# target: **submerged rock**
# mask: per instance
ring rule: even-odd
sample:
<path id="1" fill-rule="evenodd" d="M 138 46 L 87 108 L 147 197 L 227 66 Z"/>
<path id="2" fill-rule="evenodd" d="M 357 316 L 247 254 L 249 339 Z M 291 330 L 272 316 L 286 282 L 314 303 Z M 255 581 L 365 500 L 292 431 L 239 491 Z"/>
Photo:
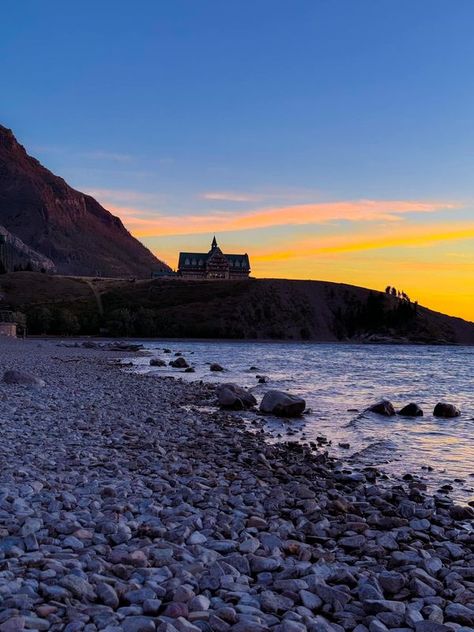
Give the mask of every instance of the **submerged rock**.
<path id="1" fill-rule="evenodd" d="M 372 412 L 384 416 L 394 416 L 396 413 L 392 403 L 388 400 L 382 400 L 368 407 L 367 410 L 368 412 Z"/>
<path id="2" fill-rule="evenodd" d="M 402 416 L 413 417 L 423 416 L 423 411 L 419 405 L 415 403 L 409 403 L 409 404 L 405 406 L 400 410 L 398 414 Z"/>
<path id="3" fill-rule="evenodd" d="M 260 405 L 260 412 L 272 414 L 279 416 L 292 417 L 300 416 L 304 411 L 307 404 L 304 399 L 291 394 L 276 390 L 271 390 L 266 392 Z"/>
<path id="4" fill-rule="evenodd" d="M 433 413 L 434 416 L 446 418 L 453 418 L 461 415 L 461 412 L 455 405 L 443 402 L 438 402 L 435 407 Z"/>

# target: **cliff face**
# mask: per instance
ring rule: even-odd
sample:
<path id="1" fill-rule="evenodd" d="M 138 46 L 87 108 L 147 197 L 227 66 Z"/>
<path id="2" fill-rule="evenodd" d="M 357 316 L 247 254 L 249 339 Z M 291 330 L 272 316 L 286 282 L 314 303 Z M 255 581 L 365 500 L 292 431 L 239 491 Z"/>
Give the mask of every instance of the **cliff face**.
<path id="1" fill-rule="evenodd" d="M 151 269 L 157 266 L 168 267 L 160 261 L 125 229 L 120 219 L 105 209 L 93 198 L 73 189 L 61 178 L 55 175 L 30 156 L 18 142 L 10 130 L 0 125 L 0 224 L 29 247 L 53 261 L 57 271 L 62 274 L 93 276 L 97 275 L 122 277 L 126 276 L 149 277 Z"/>

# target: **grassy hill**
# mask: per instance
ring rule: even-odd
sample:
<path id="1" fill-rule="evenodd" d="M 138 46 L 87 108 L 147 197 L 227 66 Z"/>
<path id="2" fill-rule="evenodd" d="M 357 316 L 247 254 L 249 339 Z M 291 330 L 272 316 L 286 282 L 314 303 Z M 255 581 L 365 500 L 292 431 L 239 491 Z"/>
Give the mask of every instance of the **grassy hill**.
<path id="1" fill-rule="evenodd" d="M 374 342 L 453 343 L 474 344 L 474 323 L 447 316 L 398 298 L 356 286 L 318 281 L 294 281 L 279 279 L 207 282 L 172 279 L 138 280 L 98 279 L 50 275 L 31 272 L 18 272 L 0 276 L 0 289 L 3 304 L 26 314 L 30 334 L 106 334 L 120 336 L 311 340 L 322 341 L 355 340 Z"/>

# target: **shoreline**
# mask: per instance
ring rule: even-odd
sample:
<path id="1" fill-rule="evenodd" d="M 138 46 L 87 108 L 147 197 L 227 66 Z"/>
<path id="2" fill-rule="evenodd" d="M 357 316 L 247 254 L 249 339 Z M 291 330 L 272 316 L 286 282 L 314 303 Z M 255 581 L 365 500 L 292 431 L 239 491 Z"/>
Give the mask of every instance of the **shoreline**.
<path id="1" fill-rule="evenodd" d="M 194 632 L 198 631 L 275 632 L 333 631 L 382 632 L 389 629 L 423 632 L 466 631 L 474 627 L 474 539 L 470 509 L 453 504 L 447 495 L 427 495 L 417 478 L 390 482 L 374 467 L 351 473 L 347 465 L 298 444 L 269 444 L 261 432 L 250 432 L 235 415 L 220 411 L 205 413 L 198 409 L 214 401 L 214 385 L 130 373 L 109 362 L 129 354 L 55 346 L 53 339 L 21 341 L 0 341 L 1 370 L 16 368 L 45 379 L 46 385 L 38 388 L 1 384 L 0 564 L 1 632 L 25 629 L 118 632 Z"/>

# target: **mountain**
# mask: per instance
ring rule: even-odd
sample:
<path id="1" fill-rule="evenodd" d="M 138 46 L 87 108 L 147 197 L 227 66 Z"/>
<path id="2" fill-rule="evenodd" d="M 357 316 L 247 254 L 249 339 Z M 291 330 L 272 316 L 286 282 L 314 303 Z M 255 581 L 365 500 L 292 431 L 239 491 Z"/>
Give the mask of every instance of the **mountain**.
<path id="1" fill-rule="evenodd" d="M 27 153 L 23 146 L 18 143 L 12 131 L 0 125 L 0 227 L 0 232 L 9 234 L 38 255 L 52 262 L 58 273 L 68 275 L 122 277 L 133 276 L 143 278 L 150 277 L 151 270 L 158 267 L 169 270 L 168 266 L 159 260 L 125 229 L 120 219 L 102 207 L 95 199 L 72 188 L 61 178 L 53 174 Z M 19 255 L 13 239 L 7 238 L 13 252 Z"/>
<path id="2" fill-rule="evenodd" d="M 153 337 L 309 340 L 325 342 L 344 341 L 383 343 L 474 344 L 474 323 L 435 312 L 411 302 L 384 293 L 350 285 L 318 281 L 294 281 L 279 279 L 258 279 L 242 281 L 190 281 L 173 278 L 149 280 L 81 279 L 29 272 L 0 275 L 0 294 L 4 306 L 27 314 L 30 334 L 104 334 L 122 336 Z"/>

